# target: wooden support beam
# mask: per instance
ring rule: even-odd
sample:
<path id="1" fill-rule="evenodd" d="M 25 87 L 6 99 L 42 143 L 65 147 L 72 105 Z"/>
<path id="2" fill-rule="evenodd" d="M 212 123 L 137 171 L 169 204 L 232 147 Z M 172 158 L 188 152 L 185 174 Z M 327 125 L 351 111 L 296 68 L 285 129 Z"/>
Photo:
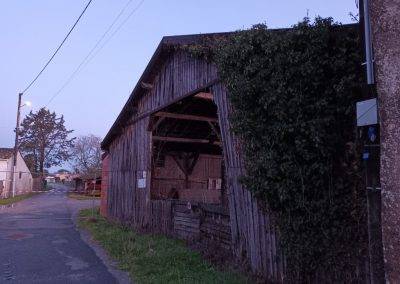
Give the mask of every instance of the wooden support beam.
<path id="1" fill-rule="evenodd" d="M 212 122 L 208 122 L 208 123 L 212 130 L 217 136 L 219 140 L 221 140 L 221 136 L 220 133 Z"/>
<path id="2" fill-rule="evenodd" d="M 165 118 L 164 117 L 160 117 L 157 121 L 153 126 L 152 132 L 153 131 L 156 129 L 157 129 L 157 128 Z"/>
<path id="3" fill-rule="evenodd" d="M 212 93 L 200 92 L 198 94 L 194 95 L 194 97 L 203 99 L 210 100 L 212 101 L 213 99 L 213 95 Z"/>
<path id="4" fill-rule="evenodd" d="M 196 115 L 181 114 L 175 113 L 162 112 L 158 112 L 153 115 L 160 117 L 170 118 L 186 120 L 198 121 L 213 122 L 218 122 L 218 118 L 200 116 Z"/>
<path id="5" fill-rule="evenodd" d="M 199 156 L 199 152 L 193 152 L 195 153 L 191 153 L 189 157 L 187 157 L 187 171 L 190 176 L 193 172 L 195 165 L 196 165 L 200 155 Z"/>
<path id="6" fill-rule="evenodd" d="M 185 182 L 188 178 L 188 174 L 184 166 L 182 165 L 180 160 L 178 156 L 174 155 L 172 155 L 172 157 L 175 162 L 179 168 L 185 176 Z"/>
<path id="7" fill-rule="evenodd" d="M 152 131 L 156 130 L 159 125 L 160 125 L 163 120 L 165 120 L 165 117 L 158 117 L 158 118 L 156 121 L 155 118 L 151 118 L 148 126 L 148 131 Z"/>
<path id="8" fill-rule="evenodd" d="M 153 140 L 158 141 L 172 142 L 185 143 L 193 143 L 210 144 L 211 141 L 207 139 L 200 139 L 188 138 L 174 137 L 156 136 L 152 136 Z M 212 143 L 211 144 L 217 145 L 221 145 L 221 142 L 217 141 L 216 141 Z"/>

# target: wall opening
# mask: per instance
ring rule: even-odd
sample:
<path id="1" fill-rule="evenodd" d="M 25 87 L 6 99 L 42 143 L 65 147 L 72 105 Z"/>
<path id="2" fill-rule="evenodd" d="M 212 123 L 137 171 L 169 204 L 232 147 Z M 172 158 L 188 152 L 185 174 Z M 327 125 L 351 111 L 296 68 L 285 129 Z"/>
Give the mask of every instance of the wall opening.
<path id="1" fill-rule="evenodd" d="M 201 92 L 183 99 L 153 114 L 150 119 L 148 129 L 152 134 L 151 189 L 151 199 L 176 199 L 191 202 L 198 202 L 212 204 L 227 204 L 226 198 L 225 173 L 220 132 L 217 109 L 211 93 Z"/>

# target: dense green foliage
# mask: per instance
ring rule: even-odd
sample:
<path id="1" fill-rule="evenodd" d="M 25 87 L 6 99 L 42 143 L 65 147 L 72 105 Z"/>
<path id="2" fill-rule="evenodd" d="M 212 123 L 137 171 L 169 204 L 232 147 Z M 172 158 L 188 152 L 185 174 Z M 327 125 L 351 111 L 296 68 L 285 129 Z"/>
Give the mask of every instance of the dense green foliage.
<path id="1" fill-rule="evenodd" d="M 115 224 L 109 222 L 100 216 L 97 209 L 95 215 L 97 222 L 90 222 L 89 218 L 92 213 L 91 209 L 87 209 L 80 212 L 80 225 L 90 231 L 95 239 L 107 250 L 110 255 L 118 261 L 121 269 L 128 271 L 135 283 L 245 283 L 247 282 L 244 278 L 234 273 L 218 271 L 202 259 L 200 253 L 189 250 L 182 241 L 175 240 L 162 236 L 137 234 L 131 229 Z"/>
<path id="2" fill-rule="evenodd" d="M 360 97 L 362 77 L 361 58 L 357 28 L 337 25 L 330 19 L 317 18 L 313 24 L 307 19 L 288 30 L 270 31 L 263 25 L 254 26 L 251 30 L 238 32 L 218 47 L 213 58 L 217 63 L 222 80 L 228 89 L 234 111 L 231 121 L 234 130 L 241 139 L 245 158 L 246 174 L 242 182 L 261 200 L 266 201 L 267 209 L 275 214 L 290 273 L 298 275 L 311 275 L 317 270 L 334 273 L 341 280 L 346 272 L 353 271 L 362 250 L 364 203 L 359 162 L 359 155 L 355 135 L 355 100 Z M 204 48 L 191 48 L 198 53 L 204 52 Z"/>

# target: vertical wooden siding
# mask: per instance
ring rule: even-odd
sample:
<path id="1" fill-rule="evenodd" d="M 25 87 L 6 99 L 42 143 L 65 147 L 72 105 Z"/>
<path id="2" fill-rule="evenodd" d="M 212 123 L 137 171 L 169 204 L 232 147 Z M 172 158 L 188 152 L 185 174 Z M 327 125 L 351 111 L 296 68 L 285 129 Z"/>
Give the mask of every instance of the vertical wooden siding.
<path id="1" fill-rule="evenodd" d="M 248 191 L 239 184 L 238 177 L 243 174 L 243 164 L 240 148 L 235 137 L 230 131 L 228 119 L 230 108 L 226 92 L 222 85 L 218 84 L 212 87 L 219 113 L 219 119 L 224 149 L 224 155 L 228 188 L 232 238 L 232 245 L 238 258 L 245 256 L 254 272 L 274 281 L 281 281 L 283 274 L 283 262 L 277 243 L 277 237 L 271 221 Z M 150 184 L 151 134 L 147 130 L 149 117 L 145 117 L 124 128 L 120 136 L 113 141 L 110 146 L 110 185 L 108 193 L 108 209 L 109 217 L 133 226 L 140 230 L 152 229 L 154 231 L 169 234 L 171 223 L 166 218 L 162 223 L 162 228 L 157 227 L 158 222 L 153 222 L 158 207 L 163 206 L 166 215 L 170 215 L 170 208 L 150 200 Z M 205 61 L 193 58 L 183 51 L 177 51 L 159 68 L 159 72 L 151 83 L 153 87 L 148 93 L 139 100 L 137 106 L 138 112 L 132 119 L 173 101 L 217 79 L 217 74 L 215 66 Z M 145 189 L 137 188 L 137 178 L 143 171 L 147 172 L 147 185 Z"/>
<path id="2" fill-rule="evenodd" d="M 101 191 L 101 196 L 100 213 L 102 216 L 107 217 L 107 211 L 108 213 L 107 206 L 107 194 L 109 179 L 110 164 L 109 163 L 109 155 L 106 155 L 102 160 L 102 172 Z"/>
<path id="3" fill-rule="evenodd" d="M 229 116 L 232 110 L 228 99 L 226 90 L 221 83 L 212 86 L 211 91 L 214 95 L 214 99 L 218 107 L 218 111 L 226 170 L 232 237 L 232 247 L 236 249 L 235 254 L 239 257 L 243 255 L 247 257 L 253 272 L 262 275 L 266 278 L 275 281 L 282 281 L 284 273 L 284 265 L 283 257 L 278 245 L 277 234 L 270 216 L 265 213 L 251 193 L 241 185 L 238 179 L 244 172 L 244 167 L 240 145 L 239 141 L 230 129 Z"/>
<path id="4" fill-rule="evenodd" d="M 150 200 L 151 146 L 151 133 L 147 131 L 149 117 L 144 117 L 133 124 L 125 127 L 120 135 L 110 144 L 110 183 L 108 199 L 108 212 L 110 217 L 131 225 L 139 229 L 150 227 L 149 219 L 151 208 Z M 169 103 L 184 95 L 213 81 L 217 78 L 217 73 L 214 65 L 206 61 L 194 58 L 184 51 L 176 51 L 169 56 L 161 66 L 152 83 L 146 81 L 154 86 L 146 95 L 139 99 L 136 106 L 138 110 L 133 119 Z M 142 189 L 137 188 L 137 178 L 143 171 L 147 171 L 147 181 L 146 188 Z"/>

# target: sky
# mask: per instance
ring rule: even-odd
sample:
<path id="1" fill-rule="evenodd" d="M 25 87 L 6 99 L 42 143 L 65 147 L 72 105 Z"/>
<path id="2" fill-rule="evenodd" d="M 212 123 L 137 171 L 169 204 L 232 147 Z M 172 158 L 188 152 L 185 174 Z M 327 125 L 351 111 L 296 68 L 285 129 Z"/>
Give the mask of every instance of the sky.
<path id="1" fill-rule="evenodd" d="M 355 0 L 322 1 L 318 0 L 293 0 L 289 1 L 265 0 L 145 0 L 139 8 L 126 20 L 129 15 L 142 0 L 132 0 L 122 16 L 105 39 L 112 35 L 122 22 L 126 22 L 100 50 L 93 52 L 97 55 L 86 65 L 81 70 L 48 105 L 49 100 L 65 83 L 69 77 L 87 55 L 129 0 L 93 0 L 85 14 L 58 54 L 35 84 L 24 94 L 23 99 L 32 102 L 32 108 L 23 107 L 22 118 L 31 110 L 35 111 L 44 106 L 60 115 L 64 115 L 67 128 L 74 130 L 74 136 L 93 134 L 104 137 L 119 113 L 161 39 L 166 35 L 188 34 L 232 31 L 248 28 L 257 23 L 264 23 L 271 28 L 291 27 L 307 15 L 312 18 L 316 16 L 331 17 L 342 23 L 352 23 L 349 13 L 358 14 Z M 32 0 L 14 1 L 0 0 L 0 147 L 13 147 L 16 114 L 17 96 L 37 74 L 62 40 L 86 4 L 88 0 Z"/>

